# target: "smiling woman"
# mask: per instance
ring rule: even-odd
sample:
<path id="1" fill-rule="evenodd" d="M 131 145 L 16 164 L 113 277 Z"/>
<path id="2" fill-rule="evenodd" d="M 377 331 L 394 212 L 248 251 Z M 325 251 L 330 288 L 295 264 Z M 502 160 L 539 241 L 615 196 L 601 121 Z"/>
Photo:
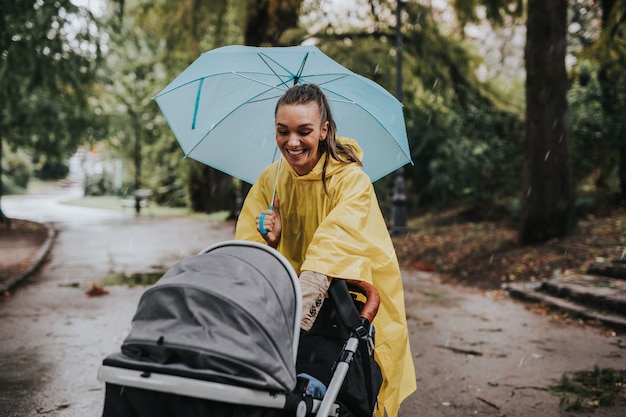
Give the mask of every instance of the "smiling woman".
<path id="1" fill-rule="evenodd" d="M 324 353 L 327 345 L 319 336 L 332 326 L 325 318 L 336 301 L 327 301 L 331 281 L 352 280 L 362 281 L 376 288 L 381 298 L 379 309 L 373 323 L 376 328 L 376 346 L 374 357 L 382 369 L 384 383 L 373 390 L 374 397 L 367 414 L 371 415 L 375 409 L 391 417 L 396 417 L 401 402 L 415 389 L 415 376 L 409 345 L 401 277 L 395 252 L 369 176 L 363 170 L 361 162 L 364 153 L 355 140 L 337 136 L 334 116 L 323 90 L 315 84 L 298 84 L 291 87 L 279 98 L 275 108 L 276 143 L 286 163 L 281 170 L 278 161 L 267 167 L 249 191 L 237 223 L 235 239 L 267 243 L 285 256 L 299 276 L 302 298 L 301 338 L 297 366 L 298 372 L 313 376 L 328 385 L 328 375 L 322 374 L 327 365 L 320 358 L 328 356 L 331 362 L 338 356 Z M 348 389 L 339 395 L 338 400 L 348 407 L 350 394 Z M 358 387 L 367 377 L 354 383 Z"/>

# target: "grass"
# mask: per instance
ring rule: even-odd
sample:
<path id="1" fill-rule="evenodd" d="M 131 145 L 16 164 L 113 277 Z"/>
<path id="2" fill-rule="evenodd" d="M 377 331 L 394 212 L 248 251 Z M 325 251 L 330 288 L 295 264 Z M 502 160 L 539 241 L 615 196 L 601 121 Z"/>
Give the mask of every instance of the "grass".
<path id="1" fill-rule="evenodd" d="M 125 286 L 130 288 L 138 286 L 150 286 L 154 284 L 162 277 L 166 269 L 164 266 L 163 271 L 159 272 L 134 273 L 130 274 L 122 273 L 115 273 L 111 275 L 93 282 L 86 282 L 82 283 L 78 282 L 73 282 L 60 284 L 61 287 L 76 288 L 81 288 L 86 289 L 95 286 L 103 287 L 116 286 Z"/>

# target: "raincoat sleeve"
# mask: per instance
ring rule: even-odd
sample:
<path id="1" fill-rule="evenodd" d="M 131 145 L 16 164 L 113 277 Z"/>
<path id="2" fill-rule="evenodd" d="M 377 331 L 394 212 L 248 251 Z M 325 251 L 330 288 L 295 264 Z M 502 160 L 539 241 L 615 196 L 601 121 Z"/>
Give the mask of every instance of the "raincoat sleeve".
<path id="1" fill-rule="evenodd" d="M 256 216 L 269 208 L 273 190 L 273 179 L 275 178 L 277 166 L 274 163 L 264 170 L 249 191 L 247 195 L 237 221 L 235 233 L 235 240 L 241 240 L 252 241 L 265 244 L 265 241 L 257 229 L 256 220 Z"/>
<path id="2" fill-rule="evenodd" d="M 330 205 L 328 214 L 319 225 L 307 250 L 302 269 L 315 271 L 333 277 L 354 279 L 367 281 L 376 287 L 381 297 L 381 303 L 374 324 L 377 330 L 375 355 L 382 371 L 384 380 L 379 395 L 379 407 L 384 408 L 388 416 L 396 417 L 402 401 L 416 389 L 415 371 L 409 343 L 402 281 L 395 251 L 383 217 L 372 185 L 367 176 L 359 169 L 346 169 L 339 175 L 334 175 L 329 185 Z"/>

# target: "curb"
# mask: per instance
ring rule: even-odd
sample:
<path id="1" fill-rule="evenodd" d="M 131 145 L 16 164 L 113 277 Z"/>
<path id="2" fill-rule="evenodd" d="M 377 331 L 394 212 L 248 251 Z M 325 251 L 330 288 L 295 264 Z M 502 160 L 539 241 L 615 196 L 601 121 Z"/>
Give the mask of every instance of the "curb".
<path id="1" fill-rule="evenodd" d="M 45 242 L 30 261 L 25 270 L 21 273 L 1 283 L 0 284 L 0 295 L 7 293 L 22 281 L 33 273 L 43 264 L 53 245 L 58 232 L 50 223 L 44 223 L 48 230 L 48 234 Z"/>

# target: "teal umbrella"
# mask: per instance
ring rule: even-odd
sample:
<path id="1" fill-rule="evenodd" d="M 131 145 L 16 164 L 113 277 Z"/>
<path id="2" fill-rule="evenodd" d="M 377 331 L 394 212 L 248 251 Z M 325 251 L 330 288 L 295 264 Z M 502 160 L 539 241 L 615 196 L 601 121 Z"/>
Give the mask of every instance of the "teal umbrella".
<path id="1" fill-rule="evenodd" d="M 373 182 L 411 161 L 405 124 L 401 103 L 378 84 L 349 70 L 327 56 L 314 46 L 270 47 L 227 46 L 205 52 L 157 95 L 155 99 L 186 156 L 252 184 L 265 167 L 280 157 L 275 140 L 274 112 L 275 104 L 284 91 L 295 84 L 315 83 L 321 87 L 328 99 L 336 122 L 338 135 L 355 139 L 364 152 L 363 168 Z"/>

